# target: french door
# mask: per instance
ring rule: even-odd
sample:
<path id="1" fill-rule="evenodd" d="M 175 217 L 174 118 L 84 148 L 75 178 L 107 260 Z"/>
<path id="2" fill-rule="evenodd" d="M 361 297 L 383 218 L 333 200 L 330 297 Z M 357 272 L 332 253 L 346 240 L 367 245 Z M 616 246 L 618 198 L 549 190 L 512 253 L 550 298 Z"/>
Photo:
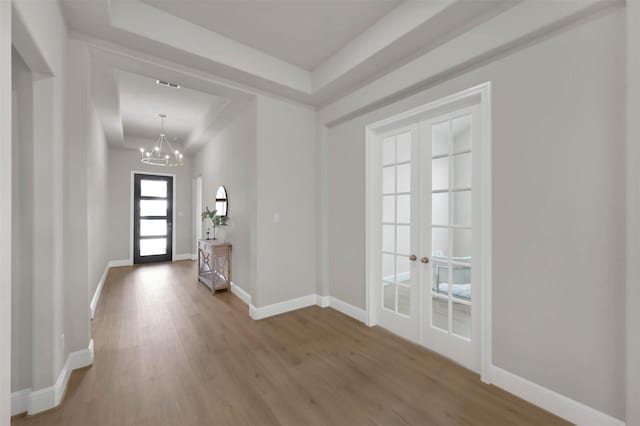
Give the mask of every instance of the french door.
<path id="1" fill-rule="evenodd" d="M 133 243 L 134 251 L 134 264 L 156 262 L 172 261 L 173 215 L 173 177 L 169 176 L 138 174 L 134 174 L 134 239 Z"/>
<path id="2" fill-rule="evenodd" d="M 398 126 L 388 125 L 376 136 L 378 172 L 373 175 L 378 193 L 378 228 L 374 240 L 379 250 L 379 284 L 373 284 L 378 324 L 401 336 L 422 344 L 475 371 L 480 371 L 480 321 L 479 302 L 481 277 L 474 265 L 474 260 L 480 249 L 477 233 L 480 227 L 479 216 L 472 210 L 479 205 L 479 193 L 474 190 L 474 182 L 479 181 L 479 163 L 474 157 L 474 150 L 479 141 L 479 107 L 470 105 L 435 117 L 417 117 L 410 123 L 405 122 Z"/>

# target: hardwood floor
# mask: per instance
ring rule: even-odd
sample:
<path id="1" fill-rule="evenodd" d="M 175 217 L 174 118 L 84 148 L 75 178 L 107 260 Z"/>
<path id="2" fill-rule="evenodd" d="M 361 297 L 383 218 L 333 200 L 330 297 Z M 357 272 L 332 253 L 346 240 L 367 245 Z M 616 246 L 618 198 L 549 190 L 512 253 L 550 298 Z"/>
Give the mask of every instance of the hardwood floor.
<path id="1" fill-rule="evenodd" d="M 408 342 L 378 327 L 370 328 L 332 309 L 313 307 L 259 321 L 250 320 L 247 306 L 231 293 L 213 295 L 197 281 L 194 261 L 111 269 L 92 325 L 95 344 L 94 366 L 73 373 L 63 405 L 56 410 L 38 416 L 13 418 L 12 425 L 118 426 L 139 425 L 297 425 L 544 425 L 565 424 L 562 420 L 495 387 L 482 384 L 477 375 L 423 348 Z"/>

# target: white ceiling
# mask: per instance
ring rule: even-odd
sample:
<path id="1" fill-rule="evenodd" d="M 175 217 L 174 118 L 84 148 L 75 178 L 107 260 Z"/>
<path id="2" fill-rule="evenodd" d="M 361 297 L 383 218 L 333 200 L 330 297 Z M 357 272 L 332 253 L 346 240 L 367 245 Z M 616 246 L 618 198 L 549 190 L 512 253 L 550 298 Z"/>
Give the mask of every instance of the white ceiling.
<path id="1" fill-rule="evenodd" d="M 226 99 L 184 87 L 176 89 L 157 84 L 155 79 L 150 78 L 123 71 L 118 71 L 117 76 L 119 96 L 123 130 L 125 138 L 130 137 L 157 138 L 160 131 L 160 119 L 157 115 L 161 113 L 168 115 L 165 124 L 167 137 L 172 141 L 183 143 L 205 117 L 209 111 L 217 110 L 226 103 Z"/>
<path id="2" fill-rule="evenodd" d="M 311 71 L 399 4 L 401 0 L 269 0 L 237 1 L 213 0 L 142 0 L 157 8 L 207 29 L 213 31 L 299 67 Z"/>

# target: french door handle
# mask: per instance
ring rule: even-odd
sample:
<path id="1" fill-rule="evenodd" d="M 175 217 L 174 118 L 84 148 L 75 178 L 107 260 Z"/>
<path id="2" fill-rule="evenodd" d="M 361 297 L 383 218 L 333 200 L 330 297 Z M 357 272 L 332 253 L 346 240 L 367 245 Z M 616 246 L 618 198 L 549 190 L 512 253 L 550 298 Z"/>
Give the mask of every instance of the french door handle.
<path id="1" fill-rule="evenodd" d="M 413 254 L 409 256 L 409 260 L 411 261 L 415 261 L 417 260 L 417 256 L 414 254 Z"/>
<path id="2" fill-rule="evenodd" d="M 429 263 L 430 259 L 429 258 L 425 256 L 426 257 L 422 257 L 421 259 L 421 262 L 425 264 Z"/>

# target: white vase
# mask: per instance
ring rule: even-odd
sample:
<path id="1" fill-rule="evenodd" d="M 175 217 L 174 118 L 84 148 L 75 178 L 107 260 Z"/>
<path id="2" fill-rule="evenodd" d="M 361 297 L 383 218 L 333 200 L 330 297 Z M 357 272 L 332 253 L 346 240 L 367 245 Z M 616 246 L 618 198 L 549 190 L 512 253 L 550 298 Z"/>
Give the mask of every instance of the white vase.
<path id="1" fill-rule="evenodd" d="M 227 231 L 226 227 L 221 227 L 223 226 L 216 228 L 216 239 L 222 242 L 227 242 Z"/>

